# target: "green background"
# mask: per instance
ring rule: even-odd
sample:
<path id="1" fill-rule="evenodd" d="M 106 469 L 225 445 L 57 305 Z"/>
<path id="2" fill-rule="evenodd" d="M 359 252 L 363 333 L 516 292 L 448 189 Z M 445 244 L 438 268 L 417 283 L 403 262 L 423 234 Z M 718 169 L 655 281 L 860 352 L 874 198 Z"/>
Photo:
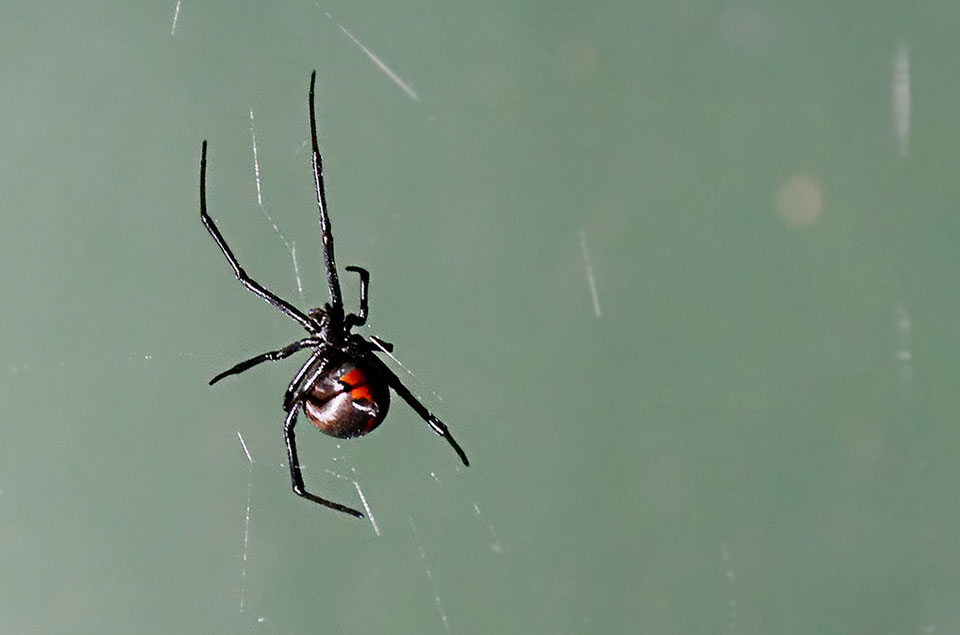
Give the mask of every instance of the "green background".
<path id="1" fill-rule="evenodd" d="M 960 369 L 960 170 L 957 3 L 700 2 L 195 2 L 174 2 L 5 2 L 0 21 L 0 299 L 0 633 L 947 633 L 960 631 L 959 378 Z M 250 274 L 305 309 L 326 301 L 307 150 L 306 89 L 316 67 L 322 143 L 339 262 L 372 270 L 370 332 L 396 343 L 409 385 L 449 424 L 473 461 L 469 469 L 399 400 L 382 428 L 361 441 L 339 442 L 301 425 L 301 453 L 308 485 L 333 499 L 358 507 L 362 490 L 378 526 L 317 508 L 291 494 L 282 443 L 280 397 L 298 361 L 264 366 L 211 388 L 205 381 L 241 359 L 289 343 L 303 331 L 238 285 L 197 218 L 200 140 L 210 142 L 208 189 L 211 212 Z M 416 92 L 413 99 L 337 26 L 341 24 Z M 259 160 L 262 208 L 254 173 L 251 110 Z M 353 276 L 345 277 L 348 307 L 358 300 Z M 294 243 L 304 292 L 299 292 L 290 251 Z M 588 268 L 594 276 L 600 316 L 591 301 Z"/>

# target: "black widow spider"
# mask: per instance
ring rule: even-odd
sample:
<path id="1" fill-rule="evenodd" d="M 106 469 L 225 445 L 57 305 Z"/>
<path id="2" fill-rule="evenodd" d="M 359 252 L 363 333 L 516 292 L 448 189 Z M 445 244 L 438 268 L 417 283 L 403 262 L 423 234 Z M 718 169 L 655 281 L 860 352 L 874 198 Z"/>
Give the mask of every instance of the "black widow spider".
<path id="1" fill-rule="evenodd" d="M 206 209 L 205 191 L 207 142 L 203 140 L 200 167 L 200 213 L 202 222 L 228 261 L 240 283 L 302 326 L 309 333 L 307 337 L 280 349 L 262 354 L 240 363 L 210 379 L 210 386 L 228 376 L 241 373 L 260 363 L 284 359 L 303 349 L 312 349 L 312 354 L 295 375 L 284 394 L 283 407 L 285 413 L 284 432 L 293 492 L 320 505 L 362 518 L 359 511 L 314 495 L 305 489 L 297 453 L 294 428 L 300 407 L 308 419 L 325 434 L 340 438 L 351 438 L 369 433 L 383 421 L 389 406 L 391 388 L 440 436 L 446 439 L 466 466 L 470 464 L 464 452 L 443 423 L 416 398 L 397 376 L 375 353 L 393 351 L 392 345 L 372 335 L 369 339 L 350 331 L 353 327 L 365 325 L 368 313 L 369 271 L 357 266 L 347 266 L 346 270 L 358 274 L 360 281 L 360 305 L 358 314 L 345 314 L 334 256 L 334 247 L 323 182 L 321 157 L 318 146 L 314 99 L 315 74 L 311 75 L 308 101 L 316 194 L 330 302 L 305 314 L 252 279 L 240 265 Z"/>

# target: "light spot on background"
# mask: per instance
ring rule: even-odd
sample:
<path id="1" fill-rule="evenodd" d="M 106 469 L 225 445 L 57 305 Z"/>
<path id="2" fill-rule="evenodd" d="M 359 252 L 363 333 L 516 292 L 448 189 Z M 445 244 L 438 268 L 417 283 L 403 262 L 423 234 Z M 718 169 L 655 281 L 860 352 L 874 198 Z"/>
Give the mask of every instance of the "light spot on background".
<path id="1" fill-rule="evenodd" d="M 911 110 L 911 94 L 909 52 L 905 44 L 898 49 L 894 63 L 891 84 L 892 107 L 894 118 L 894 128 L 901 156 L 906 156 L 910 138 Z"/>
<path id="2" fill-rule="evenodd" d="M 799 173 L 790 176 L 780 183 L 776 193 L 775 200 L 776 212 L 787 225 L 797 228 L 809 227 L 816 222 L 824 210 L 824 199 L 819 180 L 811 175 Z"/>

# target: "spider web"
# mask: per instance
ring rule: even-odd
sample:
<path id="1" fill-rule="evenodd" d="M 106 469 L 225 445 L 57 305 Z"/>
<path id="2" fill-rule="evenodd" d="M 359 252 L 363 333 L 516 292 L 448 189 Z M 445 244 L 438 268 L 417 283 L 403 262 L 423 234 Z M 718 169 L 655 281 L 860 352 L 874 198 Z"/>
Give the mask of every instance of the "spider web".
<path id="1" fill-rule="evenodd" d="M 237 429 L 236 436 L 242 451 L 241 459 L 247 463 L 246 498 L 242 515 L 242 542 L 238 580 L 238 609 L 243 625 L 252 632 L 284 631 L 285 627 L 278 616 L 268 616 L 260 611 L 257 598 L 251 596 L 248 580 L 258 574 L 250 558 L 251 550 L 256 549 L 259 541 L 256 524 L 258 501 L 254 482 L 260 459 L 253 456 L 241 431 Z M 274 214 L 270 210 L 265 184 L 270 169 L 262 165 L 257 139 L 256 115 L 252 106 L 248 111 L 252 175 L 255 185 L 257 207 L 288 253 L 302 306 L 306 305 L 295 243 L 287 238 Z M 414 546 L 422 575 L 432 599 L 438 623 L 444 632 L 451 632 L 451 617 L 444 605 L 441 589 L 433 572 L 440 565 L 418 529 L 415 514 L 408 514 L 408 528 L 392 526 L 392 532 L 399 532 Z M 359 468 L 345 453 L 333 458 L 334 464 L 321 468 L 304 461 L 301 466 L 308 481 L 316 481 L 320 474 L 353 486 L 370 528 L 377 538 L 382 536 L 375 508 L 365 493 Z M 349 43 L 359 49 L 372 65 L 409 98 L 421 106 L 421 98 L 410 85 L 362 41 L 327 11 L 323 11 L 324 17 L 333 22 Z M 478 500 L 470 504 L 473 518 L 481 525 L 488 539 L 490 554 L 503 554 L 504 546 L 493 524 L 483 515 Z M 418 380 L 418 376 L 389 351 L 380 347 L 408 379 Z M 591 291 L 599 314 L 593 276 L 586 250 L 585 236 L 580 232 Z M 441 487 L 445 479 L 435 471 L 429 471 L 430 480 Z M 175 10 L 171 35 L 175 32 L 180 6 L 179 1 Z M 432 388 L 428 393 L 436 402 L 443 403 L 443 398 Z M 309 148 L 307 139 L 294 151 L 298 154 Z M 344 501 L 351 506 L 357 506 L 353 501 Z"/>
<path id="2" fill-rule="evenodd" d="M 954 537 L 960 521 L 950 484 L 956 482 L 956 247 L 954 114 L 951 72 L 955 16 L 932 4 L 920 10 L 884 0 L 828 11 L 779 3 L 600 3 L 588 9 L 533 3 L 349 2 L 236 3 L 175 0 L 160 4 L 105 2 L 49 5 L 12 2 L 0 23 L 5 66 L 0 110 L 6 231 L 0 233 L 0 421 L 0 633 L 729 632 L 954 632 L 960 629 Z M 196 218 L 200 141 L 209 139 L 210 210 L 251 276 L 301 309 L 326 300 L 310 178 L 305 85 L 314 65 L 339 264 L 368 264 L 373 276 L 371 330 L 398 345 L 391 366 L 452 429 L 473 463 L 464 471 L 449 448 L 397 399 L 385 425 L 367 439 L 341 444 L 300 423 L 304 476 L 310 489 L 365 512 L 361 521 L 314 507 L 291 494 L 278 403 L 297 358 L 207 387 L 209 377 L 248 356 L 290 342 L 297 327 L 240 287 Z M 353 276 L 343 292 L 356 305 Z"/>
<path id="3" fill-rule="evenodd" d="M 66 622 L 78 632 L 150 632 L 125 622 L 151 614 L 150 604 L 165 605 L 171 613 L 156 617 L 156 625 L 192 619 L 174 614 L 190 603 L 176 587 L 152 588 L 150 576 L 132 572 L 151 553 L 219 592 L 223 603 L 196 612 L 211 621 L 186 632 L 311 632 L 271 592 L 295 558 L 277 552 L 287 533 L 316 536 L 345 524 L 334 512 L 316 510 L 290 493 L 279 420 L 266 422 L 238 405 L 273 402 L 283 387 L 259 375 L 211 391 L 203 383 L 218 371 L 224 338 L 200 342 L 186 336 L 201 318 L 184 303 L 173 311 L 162 300 L 193 292 L 195 276 L 207 277 L 207 271 L 182 269 L 195 242 L 207 254 L 212 246 L 196 219 L 197 156 L 184 155 L 170 162 L 185 168 L 175 181 L 189 196 L 155 215 L 179 227 L 173 239 L 138 225 L 151 214 L 126 200 L 110 205 L 110 223 L 85 215 L 56 217 L 61 234 L 75 234 L 58 246 L 33 245 L 39 253 L 50 247 L 50 261 L 64 267 L 64 277 L 89 283 L 82 290 L 94 297 L 126 294 L 122 321 L 77 309 L 76 298 L 64 295 L 51 346 L 26 343 L 6 348 L 2 367 L 7 433 L 24 438 L 22 445 L 6 440 L 7 467 L 15 454 L 37 458 L 43 474 L 41 481 L 0 470 L 0 506 L 5 508 L 0 549 L 6 557 L 24 543 L 49 545 L 30 575 L 53 582 L 45 609 L 0 600 L 0 630 L 7 632 L 62 632 Z M 309 198 L 291 210 L 277 205 L 282 172 L 292 171 L 308 185 L 306 144 L 282 146 L 261 123 L 276 114 L 255 85 L 225 118 L 220 132 L 190 128 L 189 137 L 211 137 L 211 177 L 218 180 L 207 192 L 220 203 L 213 212 L 229 237 L 243 234 L 243 209 L 253 210 L 264 223 L 256 225 L 259 245 L 282 246 L 290 281 L 302 307 L 320 305 L 305 286 L 322 286 L 315 276 L 301 276 L 302 251 L 319 252 L 319 235 L 295 231 L 293 219 L 317 213 Z M 390 545 L 397 558 L 410 556 L 411 585 L 423 600 L 423 615 L 442 633 L 459 620 L 444 598 L 445 551 L 431 543 L 438 531 L 431 518 L 420 518 L 422 506 L 398 516 L 382 508 L 383 494 L 366 482 L 364 461 L 325 438 L 312 443 L 309 426 L 301 424 L 306 445 L 334 447 L 332 461 L 304 450 L 304 476 L 310 484 L 364 511 L 366 519 L 349 523 L 350 531 Z M 316 27 L 325 25 L 344 53 L 358 57 L 371 74 L 383 79 L 400 100 L 424 114 L 423 102 L 359 32 L 309 6 Z M 176 270 L 184 288 L 142 280 L 158 297 L 154 303 L 126 292 L 124 263 L 162 262 Z M 163 30 L 175 50 L 206 25 L 197 22 L 195 2 L 177 0 L 163 18 Z M 440 469 L 422 468 L 422 478 L 441 487 L 452 475 L 453 454 L 422 423 L 410 429 L 409 442 L 430 445 Z M 201 293 L 240 299 L 236 305 L 257 314 L 257 302 L 234 288 L 224 262 L 210 258 L 212 286 Z M 103 612 L 104 597 L 84 572 L 110 570 L 111 565 L 123 569 L 122 605 Z M 458 503 L 458 511 L 489 535 L 494 527 L 479 511 L 483 501 L 474 498 Z M 243 155 L 248 169 L 242 178 L 250 188 L 231 187 L 230 158 Z M 256 330 L 245 341 L 225 343 L 250 354 L 259 352 L 268 336 Z M 241 237 L 240 261 L 253 272 L 269 271 Z M 190 551 L 195 544 L 227 544 L 228 560 Z M 111 270 L 69 277 L 105 252 Z M 93 324 L 114 329 L 109 348 L 85 331 Z M 438 393 L 420 387 L 429 407 L 444 416 Z M 12 415 L 23 401 L 45 421 Z M 44 505 L 31 504 L 24 496 L 32 489 L 49 497 Z M 305 91 L 283 96 L 283 100 L 305 109 Z M 74 540 L 44 533 L 52 527 L 75 531 Z M 313 572 L 320 585 L 336 586 L 330 572 Z M 192 397 L 200 392 L 214 416 L 205 416 Z M 283 321 L 263 310 L 264 331 Z M 145 325 L 131 318 L 144 313 L 156 318 Z M 236 190 L 253 197 L 235 207 Z M 126 600 L 132 595 L 150 599 L 136 607 Z M 398 400 L 388 420 L 398 418 L 404 407 Z M 248 86 L 238 81 L 232 92 L 240 96 Z M 48 573 L 53 557 L 61 559 L 60 568 Z M 399 374 L 415 376 L 396 360 Z M 178 524 L 187 513 L 197 524 Z M 130 501 L 144 513 L 129 514 Z M 71 517 L 53 519 L 56 508 Z M 63 486 L 54 490 L 46 484 L 56 479 Z M 84 245 L 82 253 L 71 253 L 73 245 Z M 268 288 L 277 282 L 263 273 Z M 90 230 L 82 235 L 71 222 Z M 219 572 L 229 579 L 221 589 Z M 291 527 L 295 519 L 310 525 Z M 234 390 L 251 391 L 252 399 Z"/>

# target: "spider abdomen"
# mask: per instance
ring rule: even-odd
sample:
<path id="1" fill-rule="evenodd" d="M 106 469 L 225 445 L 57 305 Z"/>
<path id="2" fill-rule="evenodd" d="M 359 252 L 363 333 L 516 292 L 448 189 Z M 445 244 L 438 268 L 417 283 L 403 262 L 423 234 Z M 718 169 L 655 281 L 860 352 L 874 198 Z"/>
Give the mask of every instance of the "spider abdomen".
<path id="1" fill-rule="evenodd" d="M 348 438 L 362 436 L 372 431 L 382 422 L 388 411 L 390 395 L 387 383 L 372 370 L 354 361 L 343 361 L 336 364 L 318 378 L 303 400 L 303 409 L 307 418 L 324 433 L 339 438 Z"/>

